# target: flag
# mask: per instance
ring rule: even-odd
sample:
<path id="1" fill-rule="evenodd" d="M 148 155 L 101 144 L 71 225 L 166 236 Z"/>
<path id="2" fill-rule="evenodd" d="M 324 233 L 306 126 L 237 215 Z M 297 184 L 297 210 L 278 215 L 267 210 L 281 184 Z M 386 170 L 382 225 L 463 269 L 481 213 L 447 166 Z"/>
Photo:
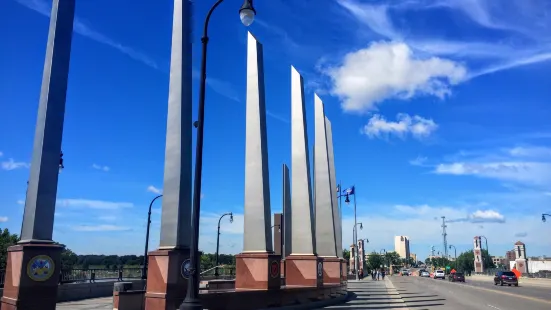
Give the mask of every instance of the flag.
<path id="1" fill-rule="evenodd" d="M 338 185 L 337 185 L 336 189 L 337 193 L 340 193 L 341 189 L 339 188 L 341 188 L 340 184 Z"/>
<path id="2" fill-rule="evenodd" d="M 355 186 L 353 186 L 344 190 L 343 191 L 344 194 L 350 195 L 354 195 L 355 193 Z"/>

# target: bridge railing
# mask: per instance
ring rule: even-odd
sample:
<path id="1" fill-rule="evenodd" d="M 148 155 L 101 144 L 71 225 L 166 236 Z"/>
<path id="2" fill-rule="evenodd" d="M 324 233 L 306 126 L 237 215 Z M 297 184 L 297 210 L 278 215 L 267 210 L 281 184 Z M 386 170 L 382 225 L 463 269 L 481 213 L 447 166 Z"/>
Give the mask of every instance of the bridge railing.
<path id="1" fill-rule="evenodd" d="M 138 279 L 142 278 L 143 267 L 124 267 L 123 268 L 109 269 L 99 269 L 95 268 L 87 269 L 65 269 L 60 272 L 59 279 L 59 284 L 78 283 L 105 281 L 120 281 L 132 279 Z M 0 287 L 4 287 L 5 270 L 0 270 Z"/>
<path id="2" fill-rule="evenodd" d="M 218 268 L 218 277 L 215 276 L 216 268 L 217 267 L 213 267 L 203 271 L 200 274 L 200 280 L 224 279 L 228 280 L 236 278 L 235 277 L 235 266 L 220 265 Z"/>

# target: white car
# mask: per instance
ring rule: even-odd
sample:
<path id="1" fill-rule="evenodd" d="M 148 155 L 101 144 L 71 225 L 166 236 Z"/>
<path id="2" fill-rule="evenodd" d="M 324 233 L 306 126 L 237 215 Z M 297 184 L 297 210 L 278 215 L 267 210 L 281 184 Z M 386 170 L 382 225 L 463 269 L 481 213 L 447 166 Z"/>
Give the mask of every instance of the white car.
<path id="1" fill-rule="evenodd" d="M 423 277 L 430 277 L 430 273 L 426 271 L 422 271 L 420 276 Z"/>
<path id="2" fill-rule="evenodd" d="M 436 270 L 434 274 L 434 279 L 445 279 L 445 272 L 442 270 Z"/>

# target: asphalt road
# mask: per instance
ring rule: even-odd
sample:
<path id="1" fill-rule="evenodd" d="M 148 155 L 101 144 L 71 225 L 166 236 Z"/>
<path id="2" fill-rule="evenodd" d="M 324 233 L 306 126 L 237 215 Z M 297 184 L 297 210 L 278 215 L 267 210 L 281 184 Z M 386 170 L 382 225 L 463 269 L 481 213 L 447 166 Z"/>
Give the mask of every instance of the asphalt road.
<path id="1" fill-rule="evenodd" d="M 409 277 L 405 277 L 393 276 L 391 280 L 397 291 L 405 302 L 409 309 L 430 309 L 449 310 L 453 309 L 492 310 L 516 310 L 520 309 L 527 310 L 547 310 L 551 309 L 551 288 L 523 287 L 496 286 L 491 282 L 474 281 L 470 282 L 468 278 L 466 283 L 452 283 L 447 280 L 435 280 L 431 278 Z M 430 305 L 426 304 L 429 300 L 434 302 Z"/>

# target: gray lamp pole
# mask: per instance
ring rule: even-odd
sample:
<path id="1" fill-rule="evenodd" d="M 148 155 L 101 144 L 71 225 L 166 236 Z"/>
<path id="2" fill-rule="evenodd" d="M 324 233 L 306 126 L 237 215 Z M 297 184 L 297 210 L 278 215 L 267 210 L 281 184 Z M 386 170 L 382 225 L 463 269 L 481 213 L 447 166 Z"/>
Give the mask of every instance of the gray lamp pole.
<path id="1" fill-rule="evenodd" d="M 486 237 L 484 236 L 480 236 L 480 237 L 485 239 L 486 250 L 487 252 L 487 256 L 491 259 L 490 257 L 488 245 L 488 241 Z M 484 267 L 486 264 L 483 256 L 483 263 Z M 487 267 L 488 267 L 490 266 L 485 266 Z"/>
<path id="2" fill-rule="evenodd" d="M 201 40 L 202 44 L 202 52 L 198 111 L 198 119 L 194 124 L 197 129 L 195 175 L 194 181 L 192 219 L 191 232 L 190 261 L 190 273 L 186 297 L 180 306 L 178 310 L 203 310 L 199 296 L 199 254 L 198 250 L 199 236 L 200 212 L 201 181 L 202 179 L 202 158 L 204 134 L 204 124 L 205 104 L 207 57 L 207 47 L 209 39 L 208 34 L 208 27 L 211 16 L 214 11 L 224 0 L 217 0 L 208 12 L 204 22 L 203 33 Z M 253 6 L 253 0 L 245 0 L 239 11 L 241 21 L 245 26 L 249 26 L 254 20 L 256 12 Z"/>
<path id="3" fill-rule="evenodd" d="M 219 245 L 220 233 L 220 229 L 221 221 L 223 217 L 229 215 L 230 217 L 230 223 L 233 223 L 233 214 L 231 211 L 230 213 L 226 213 L 222 215 L 219 219 L 218 225 L 217 236 L 216 252 L 215 261 L 215 277 L 218 278 L 219 274 L 218 275 L 219 256 Z"/>
<path id="4" fill-rule="evenodd" d="M 148 211 L 148 217 L 147 221 L 146 234 L 145 246 L 143 262 L 142 279 L 146 279 L 147 277 L 148 254 L 148 248 L 150 231 L 151 217 L 152 206 L 155 201 L 159 198 L 163 196 L 162 194 L 153 198 L 151 202 L 150 203 Z"/>
<path id="5" fill-rule="evenodd" d="M 457 262 L 457 254 L 456 247 L 453 245 L 449 245 L 449 249 L 451 249 L 453 246 L 454 250 L 454 255 L 455 269 L 458 269 Z"/>
<path id="6" fill-rule="evenodd" d="M 359 251 L 357 239 L 357 226 L 359 225 L 361 230 L 362 228 L 363 230 L 363 224 L 361 223 L 356 223 L 356 219 L 355 221 L 355 226 L 354 224 L 353 234 L 355 251 L 355 268 L 356 280 L 359 280 L 359 269 L 358 271 L 359 265 Z M 345 199 L 348 200 L 348 197 Z"/>

